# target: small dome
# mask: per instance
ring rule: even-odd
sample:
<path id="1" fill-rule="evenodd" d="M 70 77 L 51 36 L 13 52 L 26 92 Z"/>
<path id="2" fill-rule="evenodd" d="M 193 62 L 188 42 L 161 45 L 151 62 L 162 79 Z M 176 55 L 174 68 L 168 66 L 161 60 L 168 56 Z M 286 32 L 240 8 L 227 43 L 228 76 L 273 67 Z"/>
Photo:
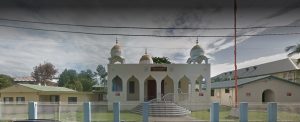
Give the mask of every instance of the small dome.
<path id="1" fill-rule="evenodd" d="M 111 50 L 111 57 L 117 56 L 121 56 L 121 47 L 118 43 L 118 42 L 115 43 L 117 44 L 113 46 Z"/>
<path id="2" fill-rule="evenodd" d="M 139 64 L 153 64 L 153 61 L 151 56 L 147 54 L 144 54 L 140 59 Z"/>
<path id="3" fill-rule="evenodd" d="M 191 49 L 190 54 L 191 58 L 197 57 L 203 55 L 204 55 L 204 51 L 198 44 L 196 45 Z"/>

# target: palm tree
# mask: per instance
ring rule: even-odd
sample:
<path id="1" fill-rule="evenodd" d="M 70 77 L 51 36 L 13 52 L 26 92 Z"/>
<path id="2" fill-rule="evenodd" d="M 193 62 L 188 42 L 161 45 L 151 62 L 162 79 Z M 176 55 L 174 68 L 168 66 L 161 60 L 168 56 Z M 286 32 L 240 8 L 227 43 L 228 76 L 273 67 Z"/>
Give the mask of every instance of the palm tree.
<path id="1" fill-rule="evenodd" d="M 296 44 L 298 45 L 294 45 L 286 47 L 285 50 L 286 52 L 290 52 L 288 54 L 289 57 L 297 54 L 300 54 L 300 44 Z M 300 57 L 297 62 L 298 63 L 300 63 Z"/>

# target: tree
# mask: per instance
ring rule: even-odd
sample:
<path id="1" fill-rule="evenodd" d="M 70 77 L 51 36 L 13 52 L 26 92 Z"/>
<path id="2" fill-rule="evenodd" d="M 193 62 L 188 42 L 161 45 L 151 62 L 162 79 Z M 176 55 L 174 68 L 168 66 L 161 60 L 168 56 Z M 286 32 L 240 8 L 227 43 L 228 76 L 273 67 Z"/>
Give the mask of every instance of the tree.
<path id="1" fill-rule="evenodd" d="M 83 91 L 83 87 L 80 81 L 76 80 L 68 82 L 67 82 L 64 87 L 65 87 L 78 91 Z"/>
<path id="2" fill-rule="evenodd" d="M 300 54 L 300 44 L 296 44 L 298 45 L 294 45 L 286 47 L 285 50 L 286 52 L 290 52 L 288 54 L 289 57 L 297 54 Z M 300 57 L 297 62 L 298 63 L 300 63 Z"/>
<path id="3" fill-rule="evenodd" d="M 171 64 L 171 62 L 170 62 L 168 57 L 152 57 L 153 62 L 157 64 Z"/>
<path id="4" fill-rule="evenodd" d="M 52 79 L 57 72 L 57 69 L 54 68 L 56 67 L 52 64 L 48 62 L 43 63 L 45 64 L 38 64 L 40 65 L 36 66 L 33 68 L 34 70 L 31 74 L 31 76 L 35 79 L 37 83 L 41 83 L 43 85 L 47 85 L 47 80 Z"/>
<path id="5" fill-rule="evenodd" d="M 70 88 L 79 91 L 92 91 L 92 86 L 96 84 L 96 80 L 94 78 L 95 76 L 91 70 L 82 71 L 79 73 L 76 72 L 76 70 L 70 69 L 65 69 L 60 75 L 60 77 L 58 83 L 59 86 L 64 87 Z"/>
<path id="6" fill-rule="evenodd" d="M 100 77 L 100 81 L 102 85 L 103 83 L 106 87 L 107 82 L 106 77 L 108 74 L 106 71 L 105 67 L 102 65 L 98 65 L 96 69 L 97 72 L 94 73 Z"/>
<path id="7" fill-rule="evenodd" d="M 0 75 L 0 89 L 8 87 L 12 85 L 13 83 L 13 78 L 7 75 L 1 74 Z"/>
<path id="8" fill-rule="evenodd" d="M 94 76 L 93 72 L 89 69 L 85 71 L 81 71 L 78 75 L 78 79 L 81 83 L 83 88 L 83 91 L 92 91 L 92 87 L 96 84 L 96 79 L 94 79 L 95 75 Z"/>
<path id="9" fill-rule="evenodd" d="M 78 72 L 77 74 L 76 70 L 70 69 L 65 69 L 60 75 L 59 77 L 58 86 L 62 87 L 66 87 L 77 91 L 83 91 L 83 87 L 78 77 Z"/>

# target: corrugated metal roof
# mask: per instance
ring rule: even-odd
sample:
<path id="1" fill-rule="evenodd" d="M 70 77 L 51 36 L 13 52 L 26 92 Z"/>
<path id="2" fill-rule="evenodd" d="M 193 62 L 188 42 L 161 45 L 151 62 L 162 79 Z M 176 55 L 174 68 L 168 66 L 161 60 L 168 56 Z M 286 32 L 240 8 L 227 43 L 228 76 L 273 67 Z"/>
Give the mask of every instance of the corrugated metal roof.
<path id="1" fill-rule="evenodd" d="M 258 76 L 267 75 L 274 73 L 289 71 L 293 70 L 297 70 L 299 69 L 299 65 L 295 64 L 295 60 L 293 59 L 288 58 L 284 59 L 267 63 L 253 66 L 240 69 L 238 69 L 238 77 L 241 78 L 254 77 Z M 230 71 L 218 75 L 212 78 L 213 79 L 218 78 L 216 77 L 223 78 L 233 78 L 234 73 L 232 72 L 234 71 Z"/>
<path id="2" fill-rule="evenodd" d="M 230 81 L 225 81 L 215 82 L 211 83 L 211 87 L 212 89 L 219 88 L 227 88 L 234 87 L 235 85 L 235 84 L 234 80 L 228 80 Z M 241 85 L 254 81 L 265 78 L 270 77 L 270 75 L 265 75 L 267 76 L 260 76 L 248 78 L 238 79 L 238 86 Z"/>
<path id="3" fill-rule="evenodd" d="M 20 81 L 30 81 L 34 82 L 36 80 L 34 78 L 29 76 L 30 77 L 18 77 L 14 78 L 14 80 L 15 82 Z"/>
<path id="4" fill-rule="evenodd" d="M 30 88 L 35 90 L 49 92 L 75 92 L 77 91 L 68 88 L 62 87 L 47 86 L 34 85 L 30 84 L 19 84 L 19 85 Z"/>

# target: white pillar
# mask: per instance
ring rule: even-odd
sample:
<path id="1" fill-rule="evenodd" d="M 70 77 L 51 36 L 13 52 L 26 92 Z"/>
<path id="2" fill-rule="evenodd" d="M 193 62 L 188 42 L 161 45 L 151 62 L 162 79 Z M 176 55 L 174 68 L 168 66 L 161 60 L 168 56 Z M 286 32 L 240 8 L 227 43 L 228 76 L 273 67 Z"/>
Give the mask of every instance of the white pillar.
<path id="1" fill-rule="evenodd" d="M 174 96 L 173 100 L 176 101 L 177 101 L 178 95 L 178 87 L 179 79 L 174 79 L 173 83 L 174 91 Z"/>
<path id="2" fill-rule="evenodd" d="M 194 97 L 195 93 L 195 83 L 197 79 L 197 77 L 189 77 L 191 85 L 191 89 L 190 87 L 191 91 L 188 96 L 188 102 L 189 100 L 191 104 L 193 102 L 192 99 Z"/>
<path id="3" fill-rule="evenodd" d="M 192 95 L 195 91 L 195 86 L 197 78 L 190 78 L 191 82 L 190 80 L 191 86 L 190 90 L 191 89 L 190 95 L 191 93 Z"/>
<path id="4" fill-rule="evenodd" d="M 144 81 L 143 81 L 139 79 L 139 98 L 140 102 L 144 102 Z"/>
<path id="5" fill-rule="evenodd" d="M 127 101 L 127 82 L 128 78 L 120 77 L 122 80 L 122 88 L 121 97 L 121 101 L 119 102 L 126 101 Z M 122 95 L 123 95 L 123 96 L 122 97 Z"/>
<path id="6" fill-rule="evenodd" d="M 156 98 L 157 96 L 157 100 L 161 100 L 161 80 L 156 80 L 157 88 L 156 87 L 157 92 L 155 93 L 157 93 Z"/>
<path id="7" fill-rule="evenodd" d="M 157 92 L 155 93 L 157 93 L 156 98 L 157 96 L 157 100 L 161 100 L 161 96 L 162 98 L 161 93 L 161 83 L 163 78 L 156 78 L 155 81 L 156 79 L 157 90 L 156 88 Z"/>

